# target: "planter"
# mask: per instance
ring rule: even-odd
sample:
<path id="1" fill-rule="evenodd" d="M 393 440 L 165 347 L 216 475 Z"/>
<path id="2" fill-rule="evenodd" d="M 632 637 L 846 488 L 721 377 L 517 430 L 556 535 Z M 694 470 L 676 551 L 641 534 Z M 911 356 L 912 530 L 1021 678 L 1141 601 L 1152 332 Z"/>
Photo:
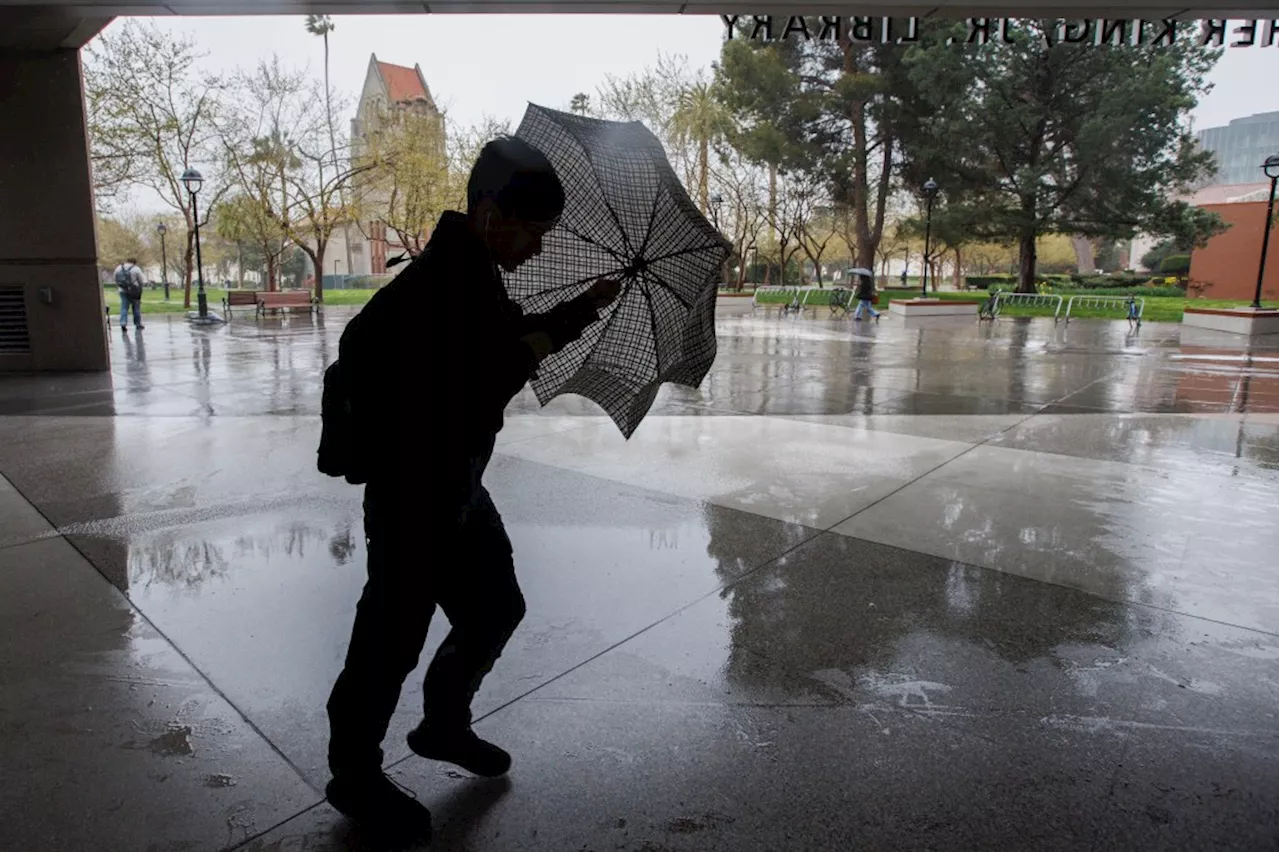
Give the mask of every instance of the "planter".
<path id="1" fill-rule="evenodd" d="M 1231 309 L 1185 308 L 1182 320 L 1182 325 L 1248 336 L 1280 333 L 1280 312 L 1275 309 L 1255 309 L 1247 307 Z"/>
<path id="2" fill-rule="evenodd" d="M 924 299 L 901 300 L 893 298 L 890 302 L 890 312 L 907 318 L 918 317 L 961 316 L 976 316 L 979 306 L 979 302 Z"/>

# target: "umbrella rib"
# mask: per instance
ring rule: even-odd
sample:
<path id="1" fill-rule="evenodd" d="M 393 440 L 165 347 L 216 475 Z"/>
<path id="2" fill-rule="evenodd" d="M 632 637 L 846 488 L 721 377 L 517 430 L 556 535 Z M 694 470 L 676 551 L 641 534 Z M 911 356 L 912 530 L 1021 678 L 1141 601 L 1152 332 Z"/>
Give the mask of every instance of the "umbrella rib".
<path id="1" fill-rule="evenodd" d="M 641 290 L 649 307 L 649 317 L 654 346 L 654 356 L 655 362 L 654 367 L 655 375 L 661 375 L 661 359 L 659 355 L 660 342 L 659 333 L 656 320 L 656 308 L 647 287 L 642 287 Z"/>
<path id="2" fill-rule="evenodd" d="M 611 247 L 567 225 L 562 225 L 564 230 L 587 243 L 602 249 L 607 252 L 616 260 L 621 264 L 625 266 L 627 262 L 626 259 Z"/>
<path id="3" fill-rule="evenodd" d="M 654 225 L 656 218 L 658 204 L 660 199 L 662 190 L 660 188 L 654 192 L 653 201 L 643 242 L 639 251 L 639 258 L 643 258 L 649 246 L 650 241 L 654 231 Z"/>
<path id="4" fill-rule="evenodd" d="M 646 269 L 644 273 L 653 279 L 658 285 L 662 287 L 687 310 L 691 310 L 693 306 L 692 301 L 686 301 L 678 291 L 669 283 L 659 275 L 655 273 L 650 269 Z"/>
<path id="5" fill-rule="evenodd" d="M 600 197 L 602 205 L 608 211 L 616 226 L 624 244 L 625 253 L 629 256 L 634 254 L 630 241 L 618 215 L 604 192 L 604 187 L 600 186 Z M 599 176 L 596 170 L 597 164 L 590 148 L 585 143 L 579 142 L 580 147 L 585 158 L 592 167 L 591 171 L 596 178 L 597 185 L 599 185 Z"/>
<path id="6" fill-rule="evenodd" d="M 723 247 L 722 244 L 715 244 L 696 246 L 654 257 L 647 260 L 647 266 L 655 262 L 694 253 Z"/>
<path id="7" fill-rule="evenodd" d="M 540 288 L 534 296 L 566 290 L 583 285 L 588 282 L 623 272 L 622 267 L 618 269 L 604 272 L 605 273 L 595 273 L 565 284 L 545 287 Z"/>

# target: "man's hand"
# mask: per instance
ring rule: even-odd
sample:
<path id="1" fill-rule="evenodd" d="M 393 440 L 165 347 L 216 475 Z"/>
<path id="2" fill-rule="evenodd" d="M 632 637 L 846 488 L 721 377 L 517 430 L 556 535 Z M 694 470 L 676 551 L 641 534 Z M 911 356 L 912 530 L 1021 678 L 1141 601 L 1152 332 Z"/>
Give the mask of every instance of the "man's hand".
<path id="1" fill-rule="evenodd" d="M 550 354 L 554 347 L 554 343 L 551 337 L 547 334 L 543 332 L 534 332 L 520 337 L 521 342 L 525 343 L 534 353 L 537 363 L 540 363 Z"/>
<path id="2" fill-rule="evenodd" d="M 606 307 L 617 299 L 621 290 L 621 283 L 615 279 L 600 278 L 584 293 L 584 297 L 588 299 L 594 308 L 600 310 Z"/>

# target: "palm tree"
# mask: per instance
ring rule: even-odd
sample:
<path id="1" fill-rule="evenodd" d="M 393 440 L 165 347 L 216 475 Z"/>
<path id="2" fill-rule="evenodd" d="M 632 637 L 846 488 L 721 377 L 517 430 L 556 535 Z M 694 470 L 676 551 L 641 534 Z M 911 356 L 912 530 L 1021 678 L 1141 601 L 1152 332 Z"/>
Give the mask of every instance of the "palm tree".
<path id="1" fill-rule="evenodd" d="M 331 145 L 331 157 L 334 168 L 338 169 L 335 128 L 332 112 L 331 93 L 329 78 L 329 47 L 328 34 L 336 28 L 329 15 L 318 15 L 312 14 L 306 16 L 305 28 L 308 33 L 322 37 L 324 44 L 324 71 L 326 114 Z M 351 254 L 349 234 L 345 226 L 343 228 L 344 244 L 346 251 L 346 273 L 351 274 Z M 322 300 L 323 296 L 321 282 L 317 281 L 317 298 Z M 345 205 L 345 199 L 340 196 L 340 202 Z"/>
<path id="2" fill-rule="evenodd" d="M 677 104 L 671 120 L 672 129 L 678 139 L 697 145 L 698 186 L 697 191 L 700 209 L 705 216 L 709 209 L 709 154 L 711 145 L 724 137 L 727 124 L 727 111 L 716 96 L 711 85 L 704 81 L 699 81 L 689 85 L 679 93 Z"/>

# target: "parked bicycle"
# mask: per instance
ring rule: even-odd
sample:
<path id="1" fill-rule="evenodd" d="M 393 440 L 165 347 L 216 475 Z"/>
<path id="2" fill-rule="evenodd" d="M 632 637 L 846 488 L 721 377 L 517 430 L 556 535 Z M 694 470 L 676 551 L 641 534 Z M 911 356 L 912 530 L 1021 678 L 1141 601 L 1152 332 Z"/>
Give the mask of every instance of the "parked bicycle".
<path id="1" fill-rule="evenodd" d="M 988 298 L 980 306 L 978 315 L 980 320 L 995 320 L 999 313 L 1000 308 L 999 301 L 1002 290 L 996 289 L 989 292 Z"/>

